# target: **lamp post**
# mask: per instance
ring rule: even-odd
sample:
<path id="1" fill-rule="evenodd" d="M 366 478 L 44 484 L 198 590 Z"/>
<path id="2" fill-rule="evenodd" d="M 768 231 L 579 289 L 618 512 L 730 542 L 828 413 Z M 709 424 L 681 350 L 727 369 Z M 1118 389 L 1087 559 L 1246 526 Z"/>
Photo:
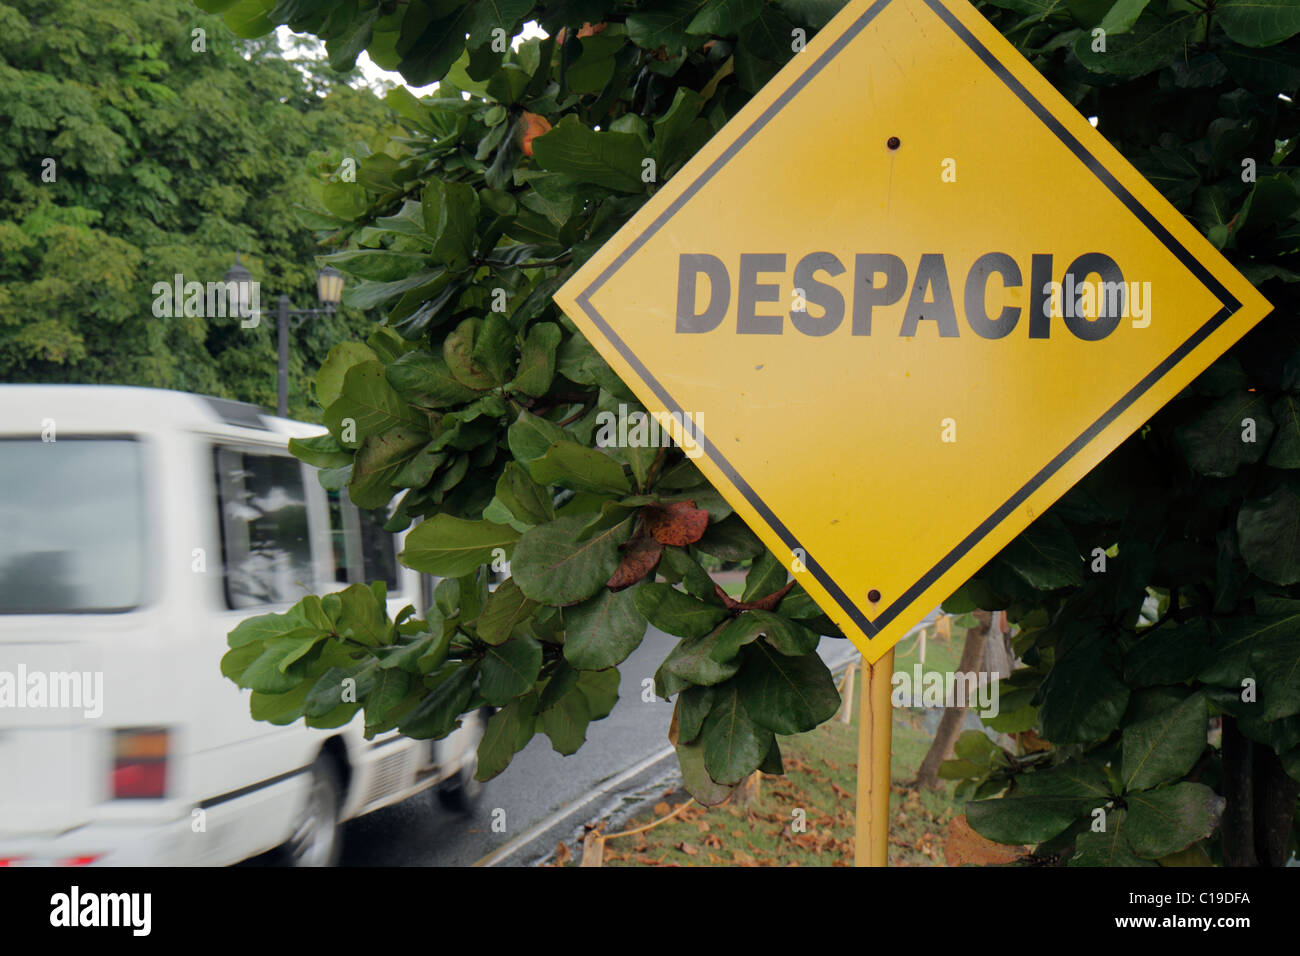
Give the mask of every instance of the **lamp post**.
<path id="1" fill-rule="evenodd" d="M 277 414 L 281 417 L 288 417 L 288 367 L 290 320 L 294 318 L 293 328 L 297 328 L 309 317 L 322 314 L 332 314 L 340 303 L 344 279 L 343 275 L 331 267 L 327 266 L 317 272 L 317 295 L 322 307 L 309 309 L 292 309 L 288 295 L 279 294 L 277 304 Z M 231 283 L 237 283 L 240 290 L 248 290 L 252 274 L 242 265 L 237 252 L 235 264 L 225 274 L 224 279 L 229 289 Z M 241 303 L 241 314 L 248 314 L 247 301 Z"/>

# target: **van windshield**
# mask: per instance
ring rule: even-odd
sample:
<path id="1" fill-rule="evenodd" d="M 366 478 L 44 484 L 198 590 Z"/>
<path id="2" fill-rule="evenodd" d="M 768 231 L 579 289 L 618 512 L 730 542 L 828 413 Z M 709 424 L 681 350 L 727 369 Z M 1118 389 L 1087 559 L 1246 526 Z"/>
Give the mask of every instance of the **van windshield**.
<path id="1" fill-rule="evenodd" d="M 77 439 L 60 437 L 50 443 L 36 439 L 0 439 L 0 614 L 53 613 L 126 610 L 142 603 L 144 582 L 145 519 L 141 445 L 130 439 Z"/>

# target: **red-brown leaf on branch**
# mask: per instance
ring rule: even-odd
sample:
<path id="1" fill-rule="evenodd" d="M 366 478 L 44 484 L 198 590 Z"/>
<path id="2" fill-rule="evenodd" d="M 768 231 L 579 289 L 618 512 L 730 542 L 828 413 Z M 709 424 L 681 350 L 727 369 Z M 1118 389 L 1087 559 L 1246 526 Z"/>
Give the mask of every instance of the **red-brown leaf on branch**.
<path id="1" fill-rule="evenodd" d="M 662 552 L 662 545 L 656 540 L 646 537 L 639 537 L 631 540 L 625 547 L 621 562 L 606 584 L 610 590 L 617 591 L 631 586 L 652 572 L 659 560 Z"/>
<path id="2" fill-rule="evenodd" d="M 950 823 L 945 846 L 946 861 L 948 866 L 961 866 L 966 864 L 987 865 L 999 865 L 1014 862 L 1025 849 L 995 843 L 972 830 L 968 824 L 965 815 L 956 816 Z"/>
<path id="3" fill-rule="evenodd" d="M 520 143 L 523 154 L 530 157 L 533 155 L 533 139 L 548 132 L 553 128 L 548 120 L 543 116 L 529 112 L 524 112 L 519 122 Z"/>
<path id="4" fill-rule="evenodd" d="M 646 528 L 659 544 L 684 547 L 697 541 L 703 536 L 708 523 L 708 511 L 697 509 L 693 500 L 672 503 L 664 506 L 648 505 L 643 510 Z"/>

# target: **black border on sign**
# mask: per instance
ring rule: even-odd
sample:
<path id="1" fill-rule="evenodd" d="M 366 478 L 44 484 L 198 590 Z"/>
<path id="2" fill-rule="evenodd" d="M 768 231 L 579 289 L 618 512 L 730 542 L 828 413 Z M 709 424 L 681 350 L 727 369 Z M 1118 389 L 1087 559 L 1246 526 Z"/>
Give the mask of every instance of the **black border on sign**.
<path id="1" fill-rule="evenodd" d="M 938 0 L 923 1 L 1148 230 L 1218 299 L 1223 307 L 1171 354 L 1108 409 L 1100 417 L 872 621 L 805 550 L 804 566 L 870 640 L 1002 521 L 1241 307 L 1235 297 L 1181 244 L 996 57 Z M 581 308 L 671 413 L 685 414 L 677 402 L 591 304 L 591 297 L 743 148 L 892 1 L 877 0 L 821 54 L 704 171 L 575 298 Z M 695 435 L 705 453 L 792 551 L 802 545 L 706 435 Z"/>

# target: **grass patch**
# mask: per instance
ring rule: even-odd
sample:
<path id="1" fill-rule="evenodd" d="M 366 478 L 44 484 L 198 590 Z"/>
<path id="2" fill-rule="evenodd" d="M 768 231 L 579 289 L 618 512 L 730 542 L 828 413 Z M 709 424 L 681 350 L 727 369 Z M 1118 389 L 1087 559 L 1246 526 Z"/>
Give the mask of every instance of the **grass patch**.
<path id="1" fill-rule="evenodd" d="M 850 866 L 854 856 L 858 710 L 855 698 L 852 724 L 844 726 L 837 718 L 806 734 L 781 738 L 786 774 L 759 777 L 756 793 L 740 792 L 724 805 L 708 809 L 692 804 L 676 817 L 646 832 L 610 840 L 605 845 L 604 865 L 707 866 L 711 865 L 776 866 Z M 939 791 L 919 791 L 909 786 L 931 742 L 919 710 L 895 709 L 893 723 L 890 866 L 942 866 L 948 822 L 962 811 L 952 802 L 952 785 L 945 782 Z M 950 639 L 928 639 L 924 669 L 951 670 L 959 663 L 963 635 L 957 630 Z M 622 829 L 634 829 L 670 813 L 690 798 L 683 790 L 667 791 L 652 809 L 627 822 Z M 895 669 L 909 671 L 919 658 L 919 642 L 909 637 L 896 652 Z M 582 848 L 572 847 L 559 852 L 566 865 L 578 865 Z M 806 825 L 801 833 L 795 824 L 802 818 Z"/>

